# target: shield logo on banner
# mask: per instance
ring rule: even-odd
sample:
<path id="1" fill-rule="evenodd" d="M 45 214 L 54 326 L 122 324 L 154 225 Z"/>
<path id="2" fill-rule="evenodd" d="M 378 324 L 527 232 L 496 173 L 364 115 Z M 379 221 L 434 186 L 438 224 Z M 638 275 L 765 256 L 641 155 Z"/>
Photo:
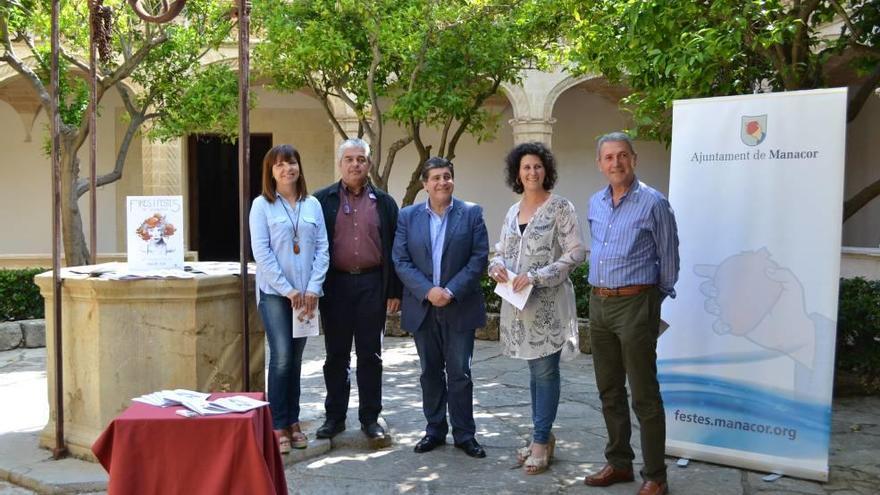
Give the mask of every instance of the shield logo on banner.
<path id="1" fill-rule="evenodd" d="M 741 139 L 743 143 L 749 146 L 756 146 L 762 143 L 766 137 L 767 121 L 767 114 L 756 116 L 741 116 Z"/>

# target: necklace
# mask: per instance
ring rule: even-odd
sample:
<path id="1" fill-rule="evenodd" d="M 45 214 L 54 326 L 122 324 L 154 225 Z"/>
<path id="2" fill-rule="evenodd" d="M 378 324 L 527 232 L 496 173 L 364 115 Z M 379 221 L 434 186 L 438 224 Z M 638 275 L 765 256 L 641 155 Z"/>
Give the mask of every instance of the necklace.
<path id="1" fill-rule="evenodd" d="M 282 206 L 286 214 L 291 222 L 293 226 L 293 251 L 297 256 L 300 252 L 298 232 L 298 224 L 301 210 L 301 206 L 296 208 L 296 220 L 295 222 L 288 211 L 287 206 L 287 202 L 282 196 Z"/>

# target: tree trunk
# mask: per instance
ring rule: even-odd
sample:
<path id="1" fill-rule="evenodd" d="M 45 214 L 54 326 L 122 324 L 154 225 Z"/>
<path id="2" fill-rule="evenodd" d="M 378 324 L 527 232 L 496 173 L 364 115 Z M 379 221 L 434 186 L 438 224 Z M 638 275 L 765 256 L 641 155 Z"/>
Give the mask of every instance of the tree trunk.
<path id="1" fill-rule="evenodd" d="M 90 259 L 89 250 L 84 236 L 82 219 L 78 204 L 76 190 L 76 183 L 79 173 L 79 160 L 73 147 L 73 137 L 62 134 L 61 153 L 61 225 L 64 254 L 67 266 L 87 265 Z"/>
<path id="2" fill-rule="evenodd" d="M 401 207 L 407 206 L 413 204 L 416 196 L 423 188 L 421 180 L 421 174 L 422 166 L 430 157 L 428 152 L 424 152 L 419 148 L 419 159 L 415 167 L 408 184 L 402 202 Z"/>

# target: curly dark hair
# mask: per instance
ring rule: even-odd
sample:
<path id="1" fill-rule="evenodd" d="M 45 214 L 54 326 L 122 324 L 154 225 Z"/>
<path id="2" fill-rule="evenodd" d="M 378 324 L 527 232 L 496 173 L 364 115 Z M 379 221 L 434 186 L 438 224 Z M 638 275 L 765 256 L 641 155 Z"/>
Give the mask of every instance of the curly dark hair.
<path id="1" fill-rule="evenodd" d="M 545 170 L 545 177 L 543 183 L 543 188 L 548 191 L 552 190 L 557 179 L 557 175 L 555 159 L 550 150 L 543 144 L 539 142 L 528 142 L 517 145 L 509 152 L 505 160 L 505 182 L 516 194 L 522 194 L 524 190 L 522 183 L 519 180 L 520 163 L 523 156 L 530 155 L 534 155 L 539 158 Z"/>

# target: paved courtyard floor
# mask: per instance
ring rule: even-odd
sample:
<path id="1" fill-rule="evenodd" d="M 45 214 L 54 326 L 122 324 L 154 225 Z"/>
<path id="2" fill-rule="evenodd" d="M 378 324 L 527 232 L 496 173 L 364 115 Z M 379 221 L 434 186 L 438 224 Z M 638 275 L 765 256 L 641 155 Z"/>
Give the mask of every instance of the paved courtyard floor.
<path id="1" fill-rule="evenodd" d="M 410 338 L 385 339 L 384 418 L 394 439 L 389 448 L 370 450 L 357 428 L 357 392 L 353 385 L 347 430 L 331 442 L 313 440 L 309 448 L 288 459 L 286 472 L 290 494 L 548 494 L 635 494 L 639 483 L 626 483 L 603 489 L 583 486 L 583 475 L 602 467 L 605 432 L 594 380 L 591 355 L 583 355 L 562 365 L 562 398 L 554 431 L 558 439 L 556 459 L 547 473 L 530 477 L 514 466 L 514 450 L 526 443 L 531 429 L 527 363 L 502 356 L 497 342 L 477 341 L 473 366 L 477 436 L 488 452 L 487 459 L 471 459 L 449 444 L 425 455 L 411 452 L 423 432 L 417 354 Z M 0 495 L 39 493 L 101 493 L 107 478 L 100 466 L 73 459 L 51 461 L 48 452 L 36 448 L 36 436 L 48 419 L 44 348 L 0 352 Z M 676 467 L 674 458 L 668 458 L 671 493 L 683 495 L 727 494 L 767 494 L 866 495 L 880 493 L 880 397 L 835 400 L 834 405 L 830 481 L 824 484 L 785 477 L 773 482 L 762 481 L 763 473 L 693 461 L 685 468 Z M 321 339 L 310 339 L 304 356 L 302 410 L 310 439 L 322 419 L 324 389 L 322 376 L 323 346 Z"/>

